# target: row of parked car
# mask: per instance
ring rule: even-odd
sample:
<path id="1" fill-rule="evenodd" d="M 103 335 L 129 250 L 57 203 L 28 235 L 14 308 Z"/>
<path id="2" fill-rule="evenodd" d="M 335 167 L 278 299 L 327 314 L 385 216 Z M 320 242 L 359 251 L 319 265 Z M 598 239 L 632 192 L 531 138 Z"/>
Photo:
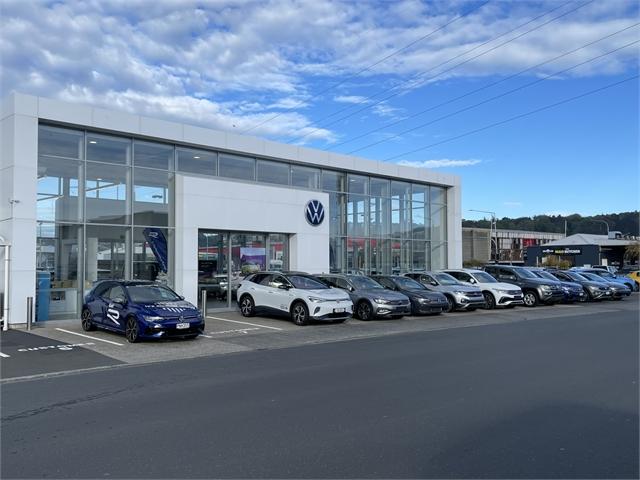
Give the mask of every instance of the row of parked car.
<path id="1" fill-rule="evenodd" d="M 531 308 L 541 303 L 550 304 L 561 302 L 619 300 L 639 288 L 632 278 L 617 276 L 605 270 L 591 269 L 560 271 L 497 265 L 489 265 L 484 270 L 452 269 L 436 272 L 420 272 L 401 275 L 353 275 L 331 274 L 313 276 L 305 273 L 269 271 L 250 274 L 241 281 L 237 291 L 238 305 L 243 316 L 252 316 L 261 311 L 288 315 L 296 325 L 305 325 L 312 320 L 342 322 L 353 316 L 362 320 L 377 318 L 398 318 L 408 315 L 434 315 L 455 310 L 471 311 L 481 308 L 512 307 L 523 304 Z M 82 327 L 86 332 L 99 328 L 124 334 L 129 342 L 133 343 L 145 338 L 194 338 L 205 331 L 205 319 L 197 308 L 165 285 L 141 281 L 106 280 L 96 283 L 86 297 L 82 310 Z"/>
<path id="2" fill-rule="evenodd" d="M 520 304 L 529 307 L 545 304 L 597 301 L 608 299 L 619 300 L 638 289 L 637 282 L 627 277 L 620 277 L 600 269 L 584 269 L 565 271 L 497 265 L 488 265 L 484 270 L 462 269 L 451 269 L 435 272 L 419 272 L 400 275 L 357 275 L 333 274 L 311 275 L 300 272 L 258 272 L 250 275 L 241 282 L 237 292 L 238 304 L 242 315 L 250 317 L 258 312 L 288 314 L 296 325 L 306 325 L 310 320 L 341 322 L 352 316 L 364 320 L 375 318 L 399 318 L 406 315 L 433 315 L 456 310 L 472 311 L 481 308 L 491 309 L 499 307 L 510 308 Z"/>

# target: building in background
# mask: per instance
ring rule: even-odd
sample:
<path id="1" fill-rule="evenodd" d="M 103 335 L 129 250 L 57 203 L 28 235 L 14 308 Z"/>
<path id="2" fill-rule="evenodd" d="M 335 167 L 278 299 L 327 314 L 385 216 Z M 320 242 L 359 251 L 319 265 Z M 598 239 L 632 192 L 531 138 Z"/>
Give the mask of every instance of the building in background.
<path id="1" fill-rule="evenodd" d="M 235 306 L 234 292 L 242 276 L 260 269 L 326 272 L 394 273 L 462 266 L 460 180 L 457 176 L 347 156 L 116 111 L 14 93 L 2 102 L 0 170 L 0 235 L 12 244 L 9 324 L 26 323 L 26 298 L 35 296 L 38 321 L 60 318 L 79 318 L 83 296 L 97 280 L 116 278 L 165 281 L 192 302 L 197 303 L 202 291 L 207 291 L 211 308 L 229 309 Z"/>

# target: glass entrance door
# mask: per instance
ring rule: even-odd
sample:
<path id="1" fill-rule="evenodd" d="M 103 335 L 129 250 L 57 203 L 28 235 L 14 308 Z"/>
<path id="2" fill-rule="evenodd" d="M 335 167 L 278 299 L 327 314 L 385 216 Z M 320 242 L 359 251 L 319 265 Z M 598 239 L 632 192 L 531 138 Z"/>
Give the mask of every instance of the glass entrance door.
<path id="1" fill-rule="evenodd" d="M 200 229 L 198 237 L 198 300 L 200 304 L 202 300 L 202 292 L 206 290 L 207 296 L 207 310 L 225 308 L 229 308 L 229 290 L 228 285 L 229 259 L 228 236 L 227 232 L 204 231 Z"/>

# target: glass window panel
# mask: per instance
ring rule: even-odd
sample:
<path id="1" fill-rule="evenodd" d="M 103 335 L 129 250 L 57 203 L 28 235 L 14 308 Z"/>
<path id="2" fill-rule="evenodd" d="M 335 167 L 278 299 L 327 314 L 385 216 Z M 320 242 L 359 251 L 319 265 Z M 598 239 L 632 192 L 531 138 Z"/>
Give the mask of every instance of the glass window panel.
<path id="1" fill-rule="evenodd" d="M 47 155 L 79 159 L 83 159 L 84 132 L 80 131 L 40 125 L 38 135 L 38 151 L 39 155 Z"/>
<path id="2" fill-rule="evenodd" d="M 347 237 L 347 273 L 368 273 L 368 261 L 367 254 L 368 240 L 364 238 L 355 238 Z"/>
<path id="3" fill-rule="evenodd" d="M 330 236 L 341 236 L 346 234 L 346 194 L 329 192 Z"/>
<path id="4" fill-rule="evenodd" d="M 130 168 L 126 167 L 87 162 L 86 167 L 85 196 L 86 221 L 90 223 L 102 223 L 123 224 L 130 223 L 130 204 L 127 191 L 130 174 Z"/>
<path id="5" fill-rule="evenodd" d="M 207 291 L 207 308 L 226 308 L 228 305 L 229 279 L 228 264 L 229 258 L 228 235 L 224 232 L 199 230 L 198 235 L 198 298 L 200 302 L 202 290 Z M 234 281 L 234 286 L 238 283 Z"/>
<path id="6" fill-rule="evenodd" d="M 289 165 L 285 163 L 259 160 L 257 162 L 257 181 L 259 182 L 284 185 L 289 185 Z"/>
<path id="7" fill-rule="evenodd" d="M 437 243 L 432 245 L 431 256 L 431 269 L 436 270 L 447 268 L 447 243 Z"/>
<path id="8" fill-rule="evenodd" d="M 372 237 L 388 236 L 390 232 L 390 208 L 391 202 L 388 198 L 376 197 L 370 197 L 369 204 L 369 235 Z"/>
<path id="9" fill-rule="evenodd" d="M 371 177 L 370 182 L 370 193 L 372 196 L 389 197 L 390 193 L 390 181 L 386 179 Z"/>
<path id="10" fill-rule="evenodd" d="M 79 197 L 79 188 L 82 175 L 83 162 L 46 157 L 39 157 L 38 164 L 37 205 L 37 219 L 43 221 L 52 221 L 73 222 L 82 220 L 81 205 Z"/>
<path id="11" fill-rule="evenodd" d="M 411 228 L 410 219 L 411 213 L 409 203 L 406 198 L 391 198 L 391 236 L 396 238 L 409 236 Z"/>
<path id="12" fill-rule="evenodd" d="M 370 239 L 370 274 L 391 274 L 391 255 L 390 248 L 391 244 L 390 240 Z"/>
<path id="13" fill-rule="evenodd" d="M 328 170 L 322 170 L 322 190 L 326 191 L 345 192 L 346 175 L 344 173 Z"/>
<path id="14" fill-rule="evenodd" d="M 426 261 L 427 256 L 426 243 L 422 241 L 413 241 L 412 267 L 412 271 L 423 271 L 427 270 L 427 266 Z"/>
<path id="15" fill-rule="evenodd" d="M 169 243 L 172 233 L 169 229 L 153 227 L 133 228 L 133 266 L 132 275 L 134 279 L 154 281 L 164 281 L 168 278 L 170 265 L 169 250 Z"/>
<path id="16" fill-rule="evenodd" d="M 330 273 L 344 273 L 346 270 L 346 237 L 330 237 Z"/>
<path id="17" fill-rule="evenodd" d="M 222 177 L 253 181 L 255 178 L 255 159 L 251 158 L 225 154 L 220 154 L 219 159 L 219 175 Z"/>
<path id="18" fill-rule="evenodd" d="M 131 139 L 87 133 L 87 160 L 126 165 L 130 164 L 131 146 Z"/>
<path id="19" fill-rule="evenodd" d="M 304 167 L 296 165 L 291 165 L 291 185 L 294 186 L 312 189 L 318 189 L 320 176 L 320 169 Z"/>
<path id="20" fill-rule="evenodd" d="M 428 195 L 430 195 L 428 191 L 429 187 L 425 185 L 412 184 L 412 201 L 415 201 L 424 203 L 428 203 L 429 199 Z"/>
<path id="21" fill-rule="evenodd" d="M 68 225 L 39 222 L 37 227 L 36 248 L 36 273 L 38 280 L 36 284 L 36 321 L 43 321 L 53 319 L 64 319 L 79 318 L 78 304 L 82 294 L 81 275 L 81 256 L 79 248 L 82 236 L 82 225 Z"/>
<path id="22" fill-rule="evenodd" d="M 368 216 L 367 211 L 368 197 L 360 195 L 356 195 L 348 194 L 347 213 L 347 236 L 364 236 L 368 235 L 367 222 Z"/>
<path id="23" fill-rule="evenodd" d="M 395 198 L 404 199 L 408 199 L 410 194 L 410 189 L 411 185 L 407 182 L 403 182 L 391 181 L 391 196 Z"/>
<path id="24" fill-rule="evenodd" d="M 261 234 L 231 234 L 232 275 L 242 278 L 257 271 L 266 270 L 266 254 L 265 235 Z"/>
<path id="25" fill-rule="evenodd" d="M 169 226 L 169 221 L 168 208 L 170 200 L 170 187 L 172 178 L 172 174 L 160 171 L 141 168 L 134 168 L 134 174 L 133 201 L 134 224 L 139 225 L 164 226 Z"/>
<path id="26" fill-rule="evenodd" d="M 124 279 L 128 278 L 128 273 L 126 267 L 129 256 L 127 249 L 128 241 L 130 233 L 128 228 L 123 227 L 88 225 L 86 229 L 85 262 L 85 277 L 87 281 L 92 282 L 110 279 Z"/>
<path id="27" fill-rule="evenodd" d="M 134 165 L 138 167 L 145 167 L 161 169 L 165 170 L 173 168 L 174 149 L 172 145 L 161 144 L 157 143 L 144 142 L 135 140 L 134 145 Z"/>
<path id="28" fill-rule="evenodd" d="M 425 204 L 417 201 L 412 201 L 412 230 L 414 239 L 420 239 L 424 240 L 426 238 L 425 219 Z"/>
<path id="29" fill-rule="evenodd" d="M 430 186 L 430 197 L 431 203 L 446 204 L 446 190 L 444 187 Z"/>
<path id="30" fill-rule="evenodd" d="M 348 192 L 353 194 L 368 195 L 368 188 L 369 178 L 365 176 L 352 175 L 348 175 Z"/>
<path id="31" fill-rule="evenodd" d="M 207 175 L 217 175 L 217 153 L 208 151 L 188 149 L 177 149 L 177 168 L 180 172 Z"/>
<path id="32" fill-rule="evenodd" d="M 402 274 L 411 270 L 411 241 L 391 240 L 391 268 L 393 274 Z"/>
<path id="33" fill-rule="evenodd" d="M 439 242 L 447 240 L 446 233 L 446 206 L 440 205 L 431 205 L 431 239 L 434 241 Z"/>
<path id="34" fill-rule="evenodd" d="M 268 269 L 274 271 L 279 271 L 288 270 L 288 235 L 284 234 L 269 234 L 267 237 L 267 251 Z"/>

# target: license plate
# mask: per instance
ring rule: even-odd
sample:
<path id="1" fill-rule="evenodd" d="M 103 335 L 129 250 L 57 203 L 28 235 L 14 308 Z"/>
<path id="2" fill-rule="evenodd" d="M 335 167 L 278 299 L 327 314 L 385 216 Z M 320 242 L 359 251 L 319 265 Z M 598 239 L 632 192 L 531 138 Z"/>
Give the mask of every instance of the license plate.
<path id="1" fill-rule="evenodd" d="M 346 309 L 344 308 L 337 308 L 333 310 L 333 313 L 342 313 L 346 312 Z"/>
<path id="2" fill-rule="evenodd" d="M 190 327 L 190 323 L 180 323 L 176 324 L 176 329 L 186 329 Z"/>

